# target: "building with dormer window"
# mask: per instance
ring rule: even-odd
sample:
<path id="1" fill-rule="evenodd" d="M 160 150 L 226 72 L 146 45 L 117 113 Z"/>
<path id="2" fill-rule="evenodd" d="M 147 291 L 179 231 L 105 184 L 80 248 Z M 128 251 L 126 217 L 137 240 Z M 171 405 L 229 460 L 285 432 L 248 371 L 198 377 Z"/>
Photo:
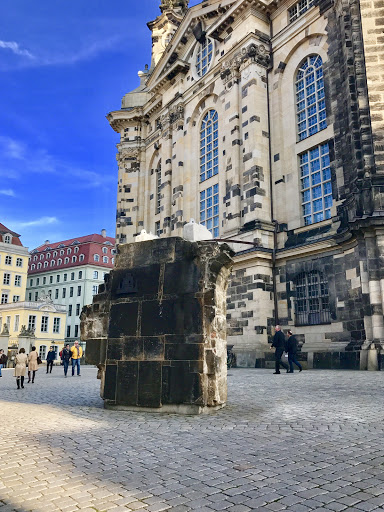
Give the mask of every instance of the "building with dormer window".
<path id="1" fill-rule="evenodd" d="M 187 0 L 162 0 L 158 17 L 147 24 L 152 34 L 152 63 L 139 73 L 140 87 L 124 96 L 120 109 L 108 114 L 108 121 L 119 136 L 118 157 L 117 243 L 132 242 L 143 228 L 160 236 L 181 236 L 183 225 L 192 218 L 207 226 L 215 238 L 227 240 L 236 252 L 235 264 L 228 294 L 228 342 L 233 345 L 240 366 L 270 365 L 269 343 L 275 323 L 294 330 L 302 345 L 302 356 L 310 367 L 367 368 L 368 348 L 380 353 L 384 346 L 383 304 L 384 216 L 384 172 L 382 63 L 384 54 L 380 38 L 384 23 L 373 3 L 350 0 L 281 1 L 269 0 L 205 0 L 189 9 Z"/>

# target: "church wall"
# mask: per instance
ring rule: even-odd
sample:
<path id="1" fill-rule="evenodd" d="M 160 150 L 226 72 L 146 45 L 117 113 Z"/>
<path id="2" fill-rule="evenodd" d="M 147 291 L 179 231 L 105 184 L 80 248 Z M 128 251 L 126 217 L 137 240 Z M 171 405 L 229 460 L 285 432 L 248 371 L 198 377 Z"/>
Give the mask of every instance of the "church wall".
<path id="1" fill-rule="evenodd" d="M 181 235 L 183 224 L 191 219 L 200 220 L 200 191 L 219 183 L 219 236 L 256 243 L 256 249 L 244 244 L 230 244 L 237 253 L 228 294 L 228 344 L 234 344 L 240 366 L 268 366 L 272 364 L 269 344 L 276 321 L 296 331 L 303 345 L 301 357 L 309 367 L 360 367 L 360 349 L 384 339 L 383 311 L 384 299 L 384 273 L 372 262 L 383 254 L 383 236 L 360 224 L 350 230 L 349 222 L 383 208 L 384 184 L 374 174 L 374 140 L 376 164 L 381 163 L 381 77 L 378 66 L 375 73 L 373 63 L 381 62 L 380 21 L 372 20 L 372 11 L 382 0 L 362 0 L 363 23 L 361 28 L 357 0 L 335 0 L 334 8 L 325 0 L 310 8 L 290 24 L 287 10 L 296 3 L 289 0 L 271 12 L 271 32 L 266 16 L 249 5 L 231 22 L 214 43 L 214 60 L 206 76 L 198 78 L 194 65 L 197 43 L 188 31 L 178 57 L 191 65 L 169 80 L 165 79 L 167 71 L 158 77 L 154 96 L 137 114 L 142 119 L 141 139 L 125 140 L 124 126 L 121 130 L 117 232 L 127 235 L 119 241 L 130 241 L 142 228 L 164 236 Z M 333 197 L 330 219 L 305 226 L 302 208 L 299 156 L 325 142 L 329 144 Z M 300 141 L 297 134 L 295 79 L 298 68 L 305 58 L 314 54 L 320 55 L 323 64 L 328 127 Z M 326 275 L 329 281 L 330 319 L 323 324 L 299 326 L 295 315 L 296 279 L 300 273 L 313 271 Z M 219 174 L 200 183 L 199 137 L 202 119 L 213 108 L 219 115 Z M 272 51 L 270 66 L 251 45 Z M 160 207 L 157 212 L 158 165 L 161 160 Z M 363 48 L 368 64 L 368 90 L 365 78 Z M 368 93 L 372 111 L 372 136 L 368 106 Z M 173 53 L 168 47 L 160 64 Z M 273 218 L 271 214 L 271 192 L 273 196 Z M 204 18 L 205 28 L 209 31 L 209 22 Z"/>

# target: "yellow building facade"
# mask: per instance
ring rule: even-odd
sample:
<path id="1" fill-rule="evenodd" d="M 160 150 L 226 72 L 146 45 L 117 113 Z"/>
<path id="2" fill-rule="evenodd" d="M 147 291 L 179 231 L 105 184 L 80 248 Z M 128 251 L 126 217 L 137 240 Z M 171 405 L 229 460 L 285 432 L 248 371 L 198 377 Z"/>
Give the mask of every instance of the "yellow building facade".
<path id="1" fill-rule="evenodd" d="M 34 345 L 43 361 L 52 345 L 56 353 L 56 358 L 63 347 L 65 335 L 66 307 L 55 303 L 48 297 L 43 296 L 37 301 L 25 301 L 27 281 L 28 263 L 29 257 L 28 248 L 22 246 L 19 235 L 0 223 L 0 348 L 6 351 L 10 348 L 15 350 L 25 347 L 27 354 Z"/>

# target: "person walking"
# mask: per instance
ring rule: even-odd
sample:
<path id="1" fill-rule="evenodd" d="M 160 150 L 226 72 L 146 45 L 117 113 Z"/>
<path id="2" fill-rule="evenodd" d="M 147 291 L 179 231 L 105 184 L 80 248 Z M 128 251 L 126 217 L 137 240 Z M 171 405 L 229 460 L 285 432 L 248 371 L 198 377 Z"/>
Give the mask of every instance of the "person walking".
<path id="1" fill-rule="evenodd" d="M 83 351 L 81 346 L 79 346 L 79 342 L 75 340 L 74 346 L 71 347 L 72 368 L 72 376 L 74 376 L 75 372 L 75 366 L 77 369 L 77 376 L 81 376 L 80 373 L 80 360 L 83 354 Z"/>
<path id="2" fill-rule="evenodd" d="M 285 350 L 285 338 L 284 334 L 281 330 L 281 328 L 278 324 L 275 328 L 275 333 L 271 347 L 271 349 L 275 347 L 275 370 L 274 374 L 280 374 L 280 365 L 288 371 L 289 371 L 289 367 L 286 363 L 281 360 L 281 358 Z"/>
<path id="3" fill-rule="evenodd" d="M 288 330 L 287 334 L 288 334 L 287 346 L 288 358 L 289 366 L 290 368 L 289 373 L 294 373 L 293 364 L 294 364 L 299 368 L 299 372 L 303 371 L 302 370 L 302 366 L 297 360 L 298 343 L 296 339 L 291 330 Z"/>
<path id="4" fill-rule="evenodd" d="M 46 361 L 47 363 L 47 369 L 46 373 L 52 373 L 53 361 L 54 363 L 55 357 L 55 353 L 52 346 L 50 349 L 47 355 Z"/>
<path id="5" fill-rule="evenodd" d="M 0 352 L 0 377 L 2 377 L 2 368 L 6 368 L 6 366 L 8 358 L 6 354 L 5 355 L 4 350 L 1 349 Z"/>
<path id="6" fill-rule="evenodd" d="M 65 378 L 67 377 L 67 373 L 70 360 L 72 356 L 69 343 L 63 349 L 61 352 L 61 357 L 64 369 L 64 374 Z"/>
<path id="7" fill-rule="evenodd" d="M 25 353 L 25 349 L 20 347 L 19 354 L 16 355 L 15 360 L 15 365 L 14 376 L 16 377 L 17 389 L 20 389 L 20 384 L 22 389 L 23 387 L 24 389 L 24 382 L 26 371 L 26 366 L 28 361 L 28 357 Z"/>
<path id="8" fill-rule="evenodd" d="M 31 378 L 32 376 L 32 383 L 34 383 L 36 371 L 38 370 L 38 357 L 35 346 L 33 346 L 28 356 L 28 383 L 30 383 L 31 382 Z"/>

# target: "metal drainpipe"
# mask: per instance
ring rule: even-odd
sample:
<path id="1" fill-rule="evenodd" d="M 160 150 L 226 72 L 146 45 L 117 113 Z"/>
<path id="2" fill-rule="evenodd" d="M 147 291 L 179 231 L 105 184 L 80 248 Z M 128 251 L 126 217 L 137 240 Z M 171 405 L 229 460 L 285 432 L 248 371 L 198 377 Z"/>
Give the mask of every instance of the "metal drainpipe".
<path id="1" fill-rule="evenodd" d="M 272 188 L 273 183 L 272 174 L 272 160 L 271 137 L 270 105 L 269 88 L 269 75 L 272 68 L 267 70 L 267 100 L 268 122 L 269 144 L 269 156 L 270 178 L 270 193 L 271 215 L 271 219 L 274 226 L 273 250 L 272 253 L 272 273 L 274 304 L 274 312 L 275 324 L 277 325 L 279 321 L 278 318 L 278 306 L 276 284 L 276 260 L 277 238 L 277 232 L 278 224 L 274 217 L 273 189 Z M 270 15 L 268 15 L 269 22 L 270 26 L 270 38 L 272 41 L 273 33 L 272 25 Z M 273 62 L 273 56 L 271 55 L 272 64 Z"/>

